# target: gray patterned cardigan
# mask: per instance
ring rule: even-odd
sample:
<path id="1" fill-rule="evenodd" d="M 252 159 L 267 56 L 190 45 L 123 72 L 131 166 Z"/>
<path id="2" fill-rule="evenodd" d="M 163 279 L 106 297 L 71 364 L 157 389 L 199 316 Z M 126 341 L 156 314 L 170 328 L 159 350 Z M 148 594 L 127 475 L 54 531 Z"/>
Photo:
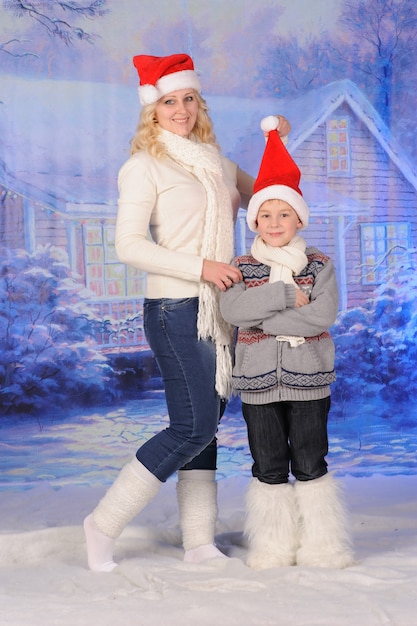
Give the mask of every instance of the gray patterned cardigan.
<path id="1" fill-rule="evenodd" d="M 246 404 L 260 404 L 288 400 L 297 401 L 319 399 L 330 395 L 330 385 L 336 378 L 334 368 L 334 344 L 328 330 L 336 319 L 338 308 L 338 290 L 334 266 L 331 260 L 316 248 L 306 249 L 308 263 L 302 272 L 294 278 L 295 282 L 310 295 L 310 304 L 295 308 L 295 287 L 281 282 L 269 283 L 270 267 L 259 262 L 250 255 L 237 257 L 233 262 L 242 272 L 244 280 L 221 294 L 220 307 L 224 319 L 238 328 L 233 371 L 233 389 Z M 292 348 L 289 343 L 275 340 L 277 335 L 291 335 L 305 337 L 305 343 Z"/>

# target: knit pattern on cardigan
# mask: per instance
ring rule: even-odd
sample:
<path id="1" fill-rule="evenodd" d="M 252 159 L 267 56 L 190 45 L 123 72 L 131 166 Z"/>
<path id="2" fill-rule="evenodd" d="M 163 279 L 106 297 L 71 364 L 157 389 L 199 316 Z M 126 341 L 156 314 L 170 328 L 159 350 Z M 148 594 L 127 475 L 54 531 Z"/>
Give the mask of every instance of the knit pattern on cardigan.
<path id="1" fill-rule="evenodd" d="M 334 370 L 310 373 L 290 370 L 282 368 L 281 375 L 281 384 L 288 387 L 304 389 L 329 386 L 336 378 Z M 259 262 L 250 255 L 244 255 L 236 258 L 236 264 L 242 272 L 244 279 L 247 288 L 253 288 L 269 282 L 270 267 Z M 272 371 L 258 372 L 255 377 L 237 376 L 233 373 L 233 388 L 238 391 L 261 391 L 270 389 L 277 385 L 277 375 L 275 367 Z M 294 279 L 295 283 L 307 293 L 310 293 L 317 275 L 328 260 L 327 256 L 317 251 L 308 255 L 308 264 Z M 250 329 L 238 329 L 237 338 L 237 345 L 252 345 L 270 341 L 272 336 L 267 334 L 260 329 L 252 328 Z M 331 340 L 330 332 L 326 331 L 319 335 L 305 338 L 306 344 L 311 344 L 325 340 Z"/>

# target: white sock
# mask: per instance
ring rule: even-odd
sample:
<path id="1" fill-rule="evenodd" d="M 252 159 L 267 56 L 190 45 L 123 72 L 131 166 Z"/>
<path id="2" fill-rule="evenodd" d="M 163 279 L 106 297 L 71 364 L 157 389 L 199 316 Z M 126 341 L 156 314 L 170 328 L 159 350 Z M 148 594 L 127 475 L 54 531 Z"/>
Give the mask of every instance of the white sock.
<path id="1" fill-rule="evenodd" d="M 198 563 L 211 558 L 227 558 L 214 544 L 215 527 L 217 516 L 217 485 L 215 481 L 215 470 L 180 470 L 178 474 L 177 493 L 180 516 L 180 523 L 183 537 L 184 561 Z"/>
<path id="2" fill-rule="evenodd" d="M 186 550 L 184 554 L 184 562 L 195 563 L 199 563 L 206 560 L 213 558 L 228 558 L 213 544 L 206 544 L 197 547 L 190 550 Z"/>
<path id="3" fill-rule="evenodd" d="M 159 489 L 161 482 L 134 457 L 130 462 L 125 465 L 112 485 L 93 511 L 84 521 L 84 526 L 86 539 L 88 564 L 93 571 L 111 571 L 116 565 L 113 559 L 113 550 L 115 541 L 125 527 L 149 502 L 156 494 Z"/>
<path id="4" fill-rule="evenodd" d="M 83 525 L 86 538 L 88 563 L 90 570 L 102 572 L 110 572 L 118 565 L 113 559 L 113 552 L 115 540 L 107 536 L 99 530 L 93 519 L 93 515 L 91 512 L 85 519 Z"/>

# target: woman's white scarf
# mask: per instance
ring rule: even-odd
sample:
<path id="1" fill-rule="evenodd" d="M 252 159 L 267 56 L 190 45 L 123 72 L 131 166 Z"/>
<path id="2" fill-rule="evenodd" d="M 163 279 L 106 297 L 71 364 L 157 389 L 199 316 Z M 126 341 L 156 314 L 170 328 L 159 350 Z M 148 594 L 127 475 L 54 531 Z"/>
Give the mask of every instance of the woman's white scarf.
<path id="1" fill-rule="evenodd" d="M 203 143 L 198 143 L 162 129 L 158 138 L 164 146 L 169 157 L 192 173 L 204 187 L 207 199 L 201 252 L 201 256 L 205 259 L 230 263 L 233 256 L 234 244 L 234 235 L 232 205 L 229 191 L 223 179 L 223 170 L 220 155 L 215 146 Z M 232 359 L 231 350 L 233 335 L 233 327 L 225 322 L 220 314 L 219 302 L 220 292 L 216 286 L 202 280 L 200 284 L 199 299 L 199 310 L 197 323 L 198 339 L 211 339 L 216 345 L 216 390 L 221 397 L 227 399 L 231 392 Z"/>
<path id="2" fill-rule="evenodd" d="M 298 275 L 308 262 L 305 252 L 306 248 L 306 243 L 304 239 L 297 235 L 285 246 L 279 247 L 275 247 L 267 245 L 258 234 L 255 239 L 251 247 L 251 252 L 252 256 L 262 263 L 271 267 L 269 281 L 271 283 L 281 281 L 287 284 L 293 284 L 298 288 L 293 278 L 294 275 Z M 306 340 L 302 337 L 280 335 L 276 337 L 277 341 L 288 341 L 292 347 L 302 344 Z"/>

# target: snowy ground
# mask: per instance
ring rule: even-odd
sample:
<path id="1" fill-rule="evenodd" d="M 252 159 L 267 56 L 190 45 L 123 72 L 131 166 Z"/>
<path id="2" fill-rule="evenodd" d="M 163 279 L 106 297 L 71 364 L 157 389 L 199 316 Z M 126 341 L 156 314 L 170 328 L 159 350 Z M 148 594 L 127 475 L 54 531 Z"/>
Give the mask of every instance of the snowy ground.
<path id="1" fill-rule="evenodd" d="M 0 492 L 1 509 L 0 528 L 0 626 L 104 626 L 282 626 L 414 626 L 417 622 L 417 475 L 392 476 L 373 475 L 364 477 L 342 476 L 353 529 L 357 565 L 342 571 L 295 567 L 256 572 L 244 566 L 245 549 L 242 537 L 244 493 L 249 479 L 246 475 L 226 477 L 219 481 L 219 517 L 217 543 L 232 558 L 215 560 L 199 565 L 182 563 L 174 480 L 168 481 L 156 498 L 123 533 L 117 545 L 116 558 L 121 564 L 110 574 L 92 573 L 86 569 L 85 549 L 81 523 L 103 492 L 105 487 L 74 484 L 53 487 L 46 481 L 25 489 L 10 487 Z"/>

